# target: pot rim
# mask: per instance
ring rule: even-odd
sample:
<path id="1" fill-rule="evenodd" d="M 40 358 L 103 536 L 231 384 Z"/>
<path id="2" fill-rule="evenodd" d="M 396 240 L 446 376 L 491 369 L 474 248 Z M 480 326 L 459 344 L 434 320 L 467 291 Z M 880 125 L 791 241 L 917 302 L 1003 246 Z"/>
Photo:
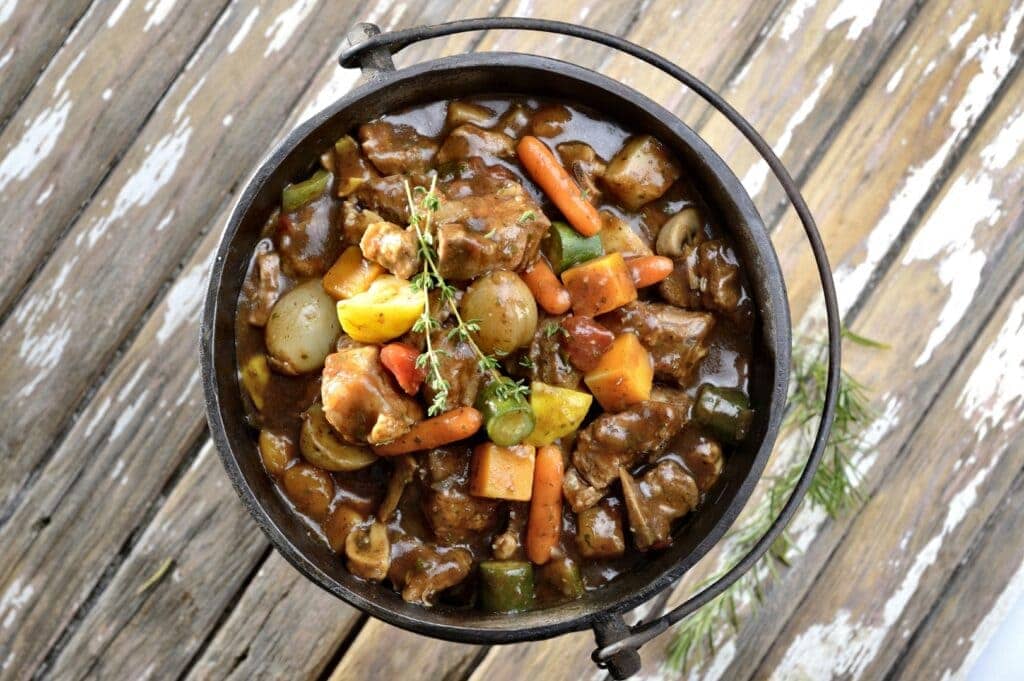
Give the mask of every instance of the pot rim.
<path id="1" fill-rule="evenodd" d="M 499 644 L 542 639 L 588 628 L 640 605 L 673 584 L 717 544 L 745 506 L 762 474 L 775 442 L 784 410 L 789 377 L 791 336 L 788 300 L 779 262 L 761 218 L 740 181 L 720 157 L 696 132 L 671 112 L 639 92 L 590 69 L 552 58 L 513 52 L 466 53 L 439 58 L 394 71 L 379 72 L 376 77 L 356 87 L 295 128 L 266 155 L 239 194 L 217 248 L 204 304 L 200 341 L 200 357 L 208 423 L 218 454 L 241 501 L 273 544 L 300 573 L 351 606 L 401 628 L 437 638 L 466 643 Z M 277 525 L 245 479 L 225 427 L 213 349 L 218 338 L 216 324 L 227 254 L 254 200 L 283 161 L 318 128 L 351 105 L 388 87 L 400 86 L 428 72 L 467 69 L 478 67 L 531 69 L 541 74 L 553 71 L 630 101 L 666 126 L 675 137 L 700 155 L 745 221 L 767 276 L 769 295 L 761 307 L 769 308 L 776 344 L 770 345 L 767 332 L 762 334 L 761 348 L 767 351 L 774 371 L 766 430 L 749 469 L 722 516 L 691 551 L 662 572 L 655 580 L 600 608 L 587 599 L 536 611 L 492 616 L 466 611 L 473 621 L 469 624 L 453 624 L 430 620 L 431 610 L 424 607 L 418 616 L 407 615 L 357 593 L 321 570 Z M 223 301 L 234 309 L 238 300 Z"/>

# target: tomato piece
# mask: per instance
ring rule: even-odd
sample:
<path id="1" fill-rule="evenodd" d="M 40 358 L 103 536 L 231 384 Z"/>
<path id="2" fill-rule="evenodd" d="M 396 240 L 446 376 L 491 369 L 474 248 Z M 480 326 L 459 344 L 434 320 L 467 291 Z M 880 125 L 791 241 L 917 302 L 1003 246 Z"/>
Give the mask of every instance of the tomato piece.
<path id="1" fill-rule="evenodd" d="M 615 334 L 590 317 L 574 315 L 563 320 L 561 324 L 569 336 L 566 344 L 569 360 L 575 367 L 584 372 L 591 371 L 597 364 L 599 359 L 613 342 L 615 338 Z"/>

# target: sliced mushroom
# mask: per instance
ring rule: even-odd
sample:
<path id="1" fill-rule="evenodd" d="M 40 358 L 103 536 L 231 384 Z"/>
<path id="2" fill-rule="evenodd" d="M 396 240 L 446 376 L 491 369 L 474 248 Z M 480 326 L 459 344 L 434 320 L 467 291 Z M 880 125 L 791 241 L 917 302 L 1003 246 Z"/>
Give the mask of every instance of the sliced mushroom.
<path id="1" fill-rule="evenodd" d="M 699 214 L 695 207 L 687 207 L 670 218 L 662 227 L 658 235 L 656 243 L 656 250 L 659 255 L 671 257 L 677 257 L 683 255 L 685 245 L 694 243 L 702 227 Z"/>
<path id="2" fill-rule="evenodd" d="M 334 429 L 327 421 L 320 402 L 316 402 L 302 415 L 303 423 L 300 435 L 300 450 L 306 460 L 322 469 L 337 472 L 348 472 L 362 469 L 376 462 L 378 458 L 369 448 L 356 446 L 345 443 Z"/>
<path id="3" fill-rule="evenodd" d="M 371 581 L 382 581 L 387 575 L 390 564 L 390 542 L 387 535 L 387 529 L 382 523 L 376 522 L 368 527 L 359 528 L 351 531 L 348 535 L 345 542 L 345 550 L 348 570 L 355 575 Z"/>
<path id="4" fill-rule="evenodd" d="M 410 455 L 404 455 L 393 459 L 394 468 L 389 481 L 386 495 L 378 510 L 377 516 L 383 522 L 387 522 L 396 509 L 406 486 L 412 480 L 417 467 L 415 459 Z"/>
<path id="5" fill-rule="evenodd" d="M 347 538 L 354 529 L 365 522 L 366 518 L 357 510 L 345 504 L 339 504 L 332 510 L 324 521 L 322 527 L 324 532 L 333 551 L 340 553 L 344 552 Z"/>

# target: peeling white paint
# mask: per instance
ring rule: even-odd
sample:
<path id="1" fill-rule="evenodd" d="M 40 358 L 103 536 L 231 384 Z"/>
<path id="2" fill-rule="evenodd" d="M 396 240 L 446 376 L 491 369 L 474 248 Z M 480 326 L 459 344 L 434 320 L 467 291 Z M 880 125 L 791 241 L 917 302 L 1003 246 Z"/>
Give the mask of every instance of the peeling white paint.
<path id="1" fill-rule="evenodd" d="M 259 14 L 259 7 L 254 7 L 244 19 L 238 30 L 228 43 L 227 50 L 227 54 L 233 54 L 241 44 L 250 31 L 255 21 Z"/>
<path id="2" fill-rule="evenodd" d="M 117 396 L 118 401 L 123 402 L 128 401 L 137 385 L 142 378 L 149 365 L 149 359 L 147 358 L 136 367 L 131 376 L 120 389 Z"/>
<path id="3" fill-rule="evenodd" d="M 974 23 L 977 17 L 976 13 L 971 13 L 967 20 L 950 34 L 948 38 L 948 44 L 951 50 L 959 45 L 970 30 Z"/>
<path id="4" fill-rule="evenodd" d="M 31 599 L 35 593 L 35 587 L 31 584 L 23 585 L 20 577 L 13 580 L 0 599 L 0 612 L 3 616 L 2 627 L 8 630 L 14 623 L 20 611 Z"/>
<path id="5" fill-rule="evenodd" d="M 35 202 L 35 206 L 40 206 L 44 204 L 50 197 L 55 187 L 54 183 L 49 183 L 43 190 L 39 195 Z"/>
<path id="6" fill-rule="evenodd" d="M 11 46 L 0 58 L 0 69 L 4 68 L 10 61 L 14 54 L 15 48 Z"/>
<path id="7" fill-rule="evenodd" d="M 108 395 L 98 404 L 92 417 L 86 426 L 83 436 L 86 440 L 91 436 L 95 429 L 104 419 L 111 405 L 112 399 Z"/>
<path id="8" fill-rule="evenodd" d="M 121 0 L 112 11 L 107 20 L 106 24 L 108 28 L 112 28 L 118 23 L 130 4 L 131 0 Z"/>
<path id="9" fill-rule="evenodd" d="M 176 0 L 148 0 L 144 6 L 144 10 L 150 15 L 143 29 L 144 32 L 148 32 L 152 28 L 160 25 L 168 16 L 176 3 Z"/>
<path id="10" fill-rule="evenodd" d="M 978 71 L 968 84 L 964 94 L 949 120 L 955 128 L 970 127 L 981 113 L 1006 76 L 1017 62 L 1019 55 L 1014 48 L 1014 40 L 1024 18 L 1024 3 L 1018 3 L 1017 7 L 1011 12 L 1001 32 L 994 36 L 983 34 L 974 39 L 965 50 L 963 65 L 976 61 L 978 65 Z"/>
<path id="11" fill-rule="evenodd" d="M 826 31 L 850 21 L 846 35 L 846 40 L 856 40 L 873 22 L 882 4 L 882 0 L 842 0 L 827 19 L 825 25 Z"/>
<path id="12" fill-rule="evenodd" d="M 890 94 L 894 92 L 902 80 L 906 67 L 905 63 L 897 69 L 890 78 L 885 87 L 885 91 Z"/>
<path id="13" fill-rule="evenodd" d="M 300 0 L 279 14 L 266 30 L 263 36 L 269 40 L 264 53 L 265 57 L 285 47 L 289 41 L 315 6 L 315 0 Z"/>
<path id="14" fill-rule="evenodd" d="M 1006 320 L 994 340 L 970 375 L 957 401 L 957 405 L 966 421 L 974 425 L 974 430 L 979 440 L 984 439 L 993 428 L 999 427 L 1004 431 L 1019 423 L 1024 409 L 1024 344 L 1021 340 L 1024 336 L 1024 296 L 1015 301 Z"/>
<path id="15" fill-rule="evenodd" d="M 792 141 L 796 128 L 803 123 L 814 110 L 827 84 L 830 80 L 834 72 L 834 65 L 830 64 L 819 75 L 813 91 L 804 98 L 799 107 L 791 116 L 773 149 L 780 158 L 787 150 Z M 748 170 L 743 179 L 743 184 L 751 196 L 757 196 L 763 189 L 769 173 L 768 164 L 763 160 L 759 160 Z"/>
<path id="16" fill-rule="evenodd" d="M 145 405 L 148 395 L 148 389 L 142 391 L 138 396 L 135 401 L 123 407 L 116 420 L 112 428 L 109 438 L 111 441 L 115 441 L 127 430 L 128 426 L 134 422 L 139 411 Z"/>
<path id="17" fill-rule="evenodd" d="M 173 219 L 175 215 L 175 211 L 172 209 L 167 211 L 165 215 L 155 227 L 155 231 L 159 232 L 166 228 L 170 224 Z"/>
<path id="18" fill-rule="evenodd" d="M 119 477 L 123 471 L 125 467 L 125 460 L 120 456 L 115 463 L 115 466 L 111 470 L 109 477 L 111 479 L 115 479 Z"/>
<path id="19" fill-rule="evenodd" d="M 781 19 L 779 37 L 784 41 L 790 40 L 800 26 L 803 18 L 808 9 L 815 5 L 815 0 L 795 0 L 790 6 Z"/>
<path id="20" fill-rule="evenodd" d="M 998 598 L 984 618 L 975 629 L 970 638 L 971 646 L 957 670 L 948 669 L 943 673 L 942 681 L 948 681 L 965 678 L 970 670 L 974 668 L 985 648 L 1016 603 L 1024 596 L 1024 564 L 1022 564 L 1006 586 Z M 957 644 L 964 643 L 962 637 Z"/>
<path id="21" fill-rule="evenodd" d="M 24 122 L 26 129 L 7 152 L 0 164 L 0 191 L 4 190 L 13 180 L 22 181 L 29 177 L 54 149 L 68 119 L 72 106 L 71 99 L 67 92 L 61 92 L 54 104 L 44 109 L 31 119 Z"/>
<path id="22" fill-rule="evenodd" d="M 204 262 L 194 265 L 178 279 L 168 293 L 164 305 L 164 315 L 162 324 L 156 333 L 156 339 L 159 344 L 163 344 L 168 340 L 184 325 L 190 320 L 198 319 L 199 310 L 205 291 L 205 285 L 211 261 L 208 257 Z"/>
<path id="23" fill-rule="evenodd" d="M 179 123 L 185 116 L 189 106 L 195 97 L 205 84 L 207 76 L 205 75 L 195 82 L 175 109 L 173 123 Z"/>
<path id="24" fill-rule="evenodd" d="M 229 127 L 233 122 L 233 116 L 230 114 L 224 116 L 222 120 L 222 125 L 225 127 Z"/>
<path id="25" fill-rule="evenodd" d="M 113 92 L 111 88 L 107 88 L 102 92 L 101 97 L 103 101 L 110 101 L 112 96 Z"/>
<path id="26" fill-rule="evenodd" d="M 297 117 L 291 120 L 294 127 L 305 121 L 351 90 L 360 76 L 359 69 L 336 69 L 331 72 L 329 80 L 324 84 L 308 102 Z"/>

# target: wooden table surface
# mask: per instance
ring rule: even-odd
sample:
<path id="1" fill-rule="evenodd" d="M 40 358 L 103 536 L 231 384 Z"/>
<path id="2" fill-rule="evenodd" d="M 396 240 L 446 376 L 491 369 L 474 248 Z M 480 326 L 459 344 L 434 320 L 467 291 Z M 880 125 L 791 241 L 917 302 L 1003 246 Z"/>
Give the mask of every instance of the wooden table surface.
<path id="1" fill-rule="evenodd" d="M 847 325 L 893 346 L 886 352 L 847 347 L 845 367 L 876 391 L 870 450 L 857 462 L 868 498 L 862 508 L 834 522 L 804 510 L 793 529 L 803 551 L 771 590 L 764 605 L 694 678 L 925 679 L 964 675 L 1024 583 L 1024 73 L 1024 0 L 820 0 L 581 2 L 574 0 L 434 0 L 430 2 L 277 0 L 6 0 L 0 4 L 0 343 L 0 519 L 0 679 L 78 678 L 600 679 L 590 662 L 591 634 L 505 647 L 457 645 L 418 637 L 365 617 L 306 581 L 272 549 L 231 490 L 208 438 L 197 366 L 197 325 L 210 259 L 232 201 L 257 161 L 294 125 L 350 88 L 356 76 L 333 63 L 348 26 L 361 19 L 395 28 L 476 15 L 529 15 L 581 23 L 622 35 L 687 67 L 719 90 L 760 129 L 801 183 L 828 245 Z M 728 125 L 665 77 L 621 54 L 548 34 L 487 34 L 440 39 L 402 52 L 398 66 L 470 50 L 516 50 L 563 58 L 620 79 L 671 108 L 716 148 L 743 180 L 771 227 L 789 287 L 795 325 L 813 335 L 822 318 L 808 251 L 766 168 Z M 646 677 L 662 676 L 669 635 L 643 648 Z"/>

